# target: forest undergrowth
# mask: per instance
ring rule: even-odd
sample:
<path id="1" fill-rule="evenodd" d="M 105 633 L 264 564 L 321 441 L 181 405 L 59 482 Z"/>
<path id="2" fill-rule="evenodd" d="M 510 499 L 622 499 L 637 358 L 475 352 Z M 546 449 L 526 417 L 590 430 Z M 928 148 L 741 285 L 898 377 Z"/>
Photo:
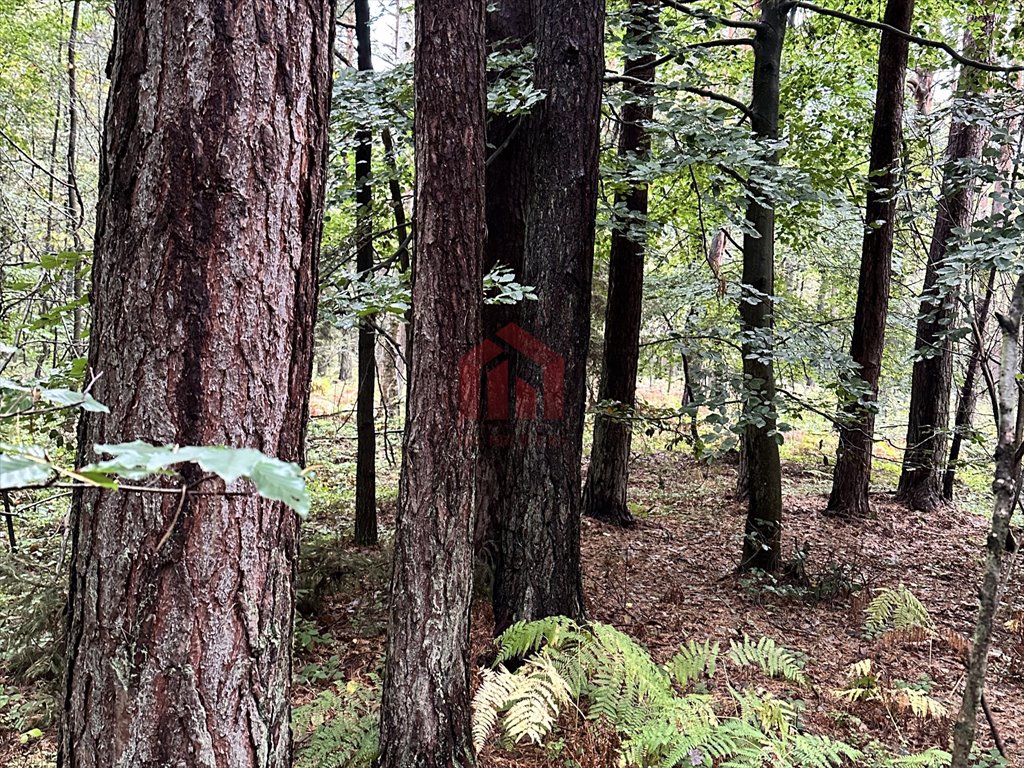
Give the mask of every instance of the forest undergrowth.
<path id="1" fill-rule="evenodd" d="M 729 712 L 731 689 L 793 701 L 800 728 L 862 748 L 877 740 L 894 755 L 915 755 L 931 748 L 948 748 L 950 722 L 959 703 L 964 677 L 963 652 L 972 628 L 986 525 L 983 507 L 949 507 L 933 517 L 905 510 L 882 491 L 873 496 L 874 518 L 855 524 L 823 515 L 830 473 L 812 436 L 795 433 L 789 443 L 784 471 L 786 565 L 778 575 L 738 574 L 734 566 L 743 526 L 743 504 L 735 498 L 736 467 L 725 459 L 701 465 L 683 450 L 668 450 L 647 440 L 632 464 L 631 506 L 638 525 L 625 530 L 584 519 L 582 546 L 589 619 L 625 632 L 661 665 L 689 641 L 717 643 L 725 649 L 748 638 L 770 638 L 799 657 L 808 683 L 795 691 L 787 682 L 735 673 L 702 689 Z M 366 765 L 375 748 L 375 722 L 387 607 L 390 547 L 397 491 L 397 444 L 381 447 L 379 491 L 383 544 L 377 549 L 351 545 L 354 446 L 344 408 L 333 415 L 330 401 L 314 404 L 323 416 L 311 431 L 314 509 L 303 533 L 295 638 L 294 733 L 298 768 Z M 566 707 L 541 743 L 500 744 L 492 734 L 478 759 L 483 768 L 507 766 L 587 768 L 617 764 L 622 739 L 605 722 L 584 717 L 585 708 Z M 1024 759 L 1024 590 L 1012 572 L 999 617 L 986 694 L 991 716 L 1012 765 Z M 8 671 L 0 680 L 0 767 L 27 768 L 54 764 L 56 681 L 43 668 L 34 683 L 15 683 Z M 905 589 L 924 606 L 926 631 L 871 632 L 871 600 Z M 478 567 L 473 626 L 474 691 L 494 657 L 486 554 Z M 980 722 L 981 766 L 1006 764 L 987 755 L 994 747 L 993 728 Z M 930 702 L 923 716 L 915 713 L 906 690 Z M 52 567 L 52 546 L 37 545 L 41 567 Z"/>

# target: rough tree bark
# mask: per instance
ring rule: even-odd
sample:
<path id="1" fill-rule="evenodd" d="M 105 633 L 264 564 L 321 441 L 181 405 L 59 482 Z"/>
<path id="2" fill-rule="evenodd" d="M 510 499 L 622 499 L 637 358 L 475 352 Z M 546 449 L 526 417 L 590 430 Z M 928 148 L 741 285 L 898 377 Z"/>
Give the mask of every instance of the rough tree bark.
<path id="1" fill-rule="evenodd" d="M 648 184 L 641 181 L 616 195 L 616 209 L 624 209 L 627 213 L 612 232 L 599 399 L 617 401 L 631 411 L 635 405 L 644 274 L 645 228 L 648 209 Z M 644 53 L 640 57 L 624 61 L 624 75 L 629 78 L 624 87 L 629 100 L 622 106 L 618 153 L 623 162 L 628 163 L 644 158 L 651 150 L 646 124 L 653 119 L 653 84 L 656 74 L 655 53 L 649 51 L 653 32 L 658 22 L 660 6 L 657 0 L 635 0 L 631 5 L 632 22 L 626 31 L 627 44 L 639 47 Z M 599 415 L 595 419 L 591 459 L 583 495 L 583 514 L 622 526 L 632 525 L 634 521 L 627 505 L 627 493 L 632 422 L 627 419 Z"/>
<path id="2" fill-rule="evenodd" d="M 359 322 L 358 338 L 356 494 L 355 492 L 355 543 L 359 545 L 376 545 L 378 537 L 376 494 L 376 440 L 374 407 L 376 384 L 376 332 L 373 318 L 364 318 Z M 357 131 L 355 152 L 357 268 L 360 274 L 368 276 L 374 265 L 372 167 L 372 134 L 368 126 Z M 358 66 L 359 72 L 373 72 L 369 0 L 355 0 L 355 10 Z"/>
<path id="3" fill-rule="evenodd" d="M 992 523 L 987 542 L 986 566 L 979 596 L 979 609 L 972 643 L 968 657 L 968 671 L 960 712 L 953 730 L 953 753 L 950 768 L 965 768 L 970 764 L 969 755 L 975 736 L 978 712 L 984 690 L 988 656 L 1002 577 L 1002 561 L 1016 498 L 1016 486 L 1018 470 L 1017 452 L 1020 439 L 1018 424 L 1019 389 L 1018 384 L 1021 318 L 1024 313 L 1024 277 L 1020 277 L 1017 282 L 1007 315 L 996 315 L 1002 334 L 1002 350 L 998 388 L 998 442 L 996 452 L 996 467 L 993 488 L 995 499 Z"/>
<path id="4" fill-rule="evenodd" d="M 488 272 L 499 264 L 507 266 L 518 276 L 522 276 L 529 186 L 529 147 L 527 139 L 530 128 L 529 117 L 491 114 L 487 126 L 488 163 L 486 173 L 486 199 L 487 233 L 484 270 Z M 512 429 L 509 421 L 483 420 L 481 424 L 481 448 L 478 475 L 479 488 L 476 533 L 476 547 L 479 552 L 491 551 L 500 536 L 499 527 L 505 505 L 513 503 L 502 490 L 505 476 L 507 451 Z M 487 14 L 487 34 L 489 51 L 515 53 L 532 41 L 534 28 L 533 0 L 505 0 Z M 493 339 L 501 328 L 518 320 L 518 309 L 515 305 L 484 305 L 482 318 L 484 338 Z"/>
<path id="5" fill-rule="evenodd" d="M 92 393 L 110 408 L 110 415 L 86 413 L 79 430 L 80 460 L 90 460 L 91 445 L 142 439 L 158 443 L 252 447 L 286 460 L 301 461 L 312 355 L 316 297 L 316 268 L 321 230 L 333 28 L 331 2 L 261 1 L 239 7 L 201 0 L 117 3 L 111 86 L 106 113 L 93 272 L 89 368 L 99 376 Z M 290 763 L 291 636 L 297 521 L 290 509 L 252 494 L 173 496 L 78 490 L 73 505 L 65 687 L 58 764 L 69 768 L 274 767 Z M 194 483 L 198 473 L 185 469 L 184 480 Z"/>
<path id="6" fill-rule="evenodd" d="M 842 424 L 839 430 L 839 443 L 828 510 L 843 517 L 865 517 L 870 513 L 868 492 L 871 474 L 875 412 L 884 343 L 891 275 L 891 262 L 898 189 L 901 183 L 900 159 L 909 41 L 884 30 L 880 42 L 876 99 L 872 135 L 864 234 L 850 358 L 860 367 L 852 382 L 859 385 L 847 394 L 848 401 L 842 404 Z M 895 28 L 910 32 L 915 0 L 888 0 L 883 22 Z M 857 391 L 866 384 L 868 392 Z"/>
<path id="7" fill-rule="evenodd" d="M 758 235 L 744 234 L 742 284 L 747 297 L 740 304 L 743 337 L 743 363 L 746 425 L 743 437 L 749 476 L 746 521 L 741 568 L 771 571 L 777 569 L 781 546 L 782 503 L 779 446 L 774 433 L 777 421 L 774 402 L 776 394 L 773 361 L 773 324 L 775 218 L 773 208 L 759 200 L 764 195 L 751 195 L 746 216 Z M 761 5 L 760 23 L 756 31 L 755 58 L 750 112 L 753 131 L 757 138 L 773 141 L 779 136 L 780 72 L 787 16 L 780 0 L 764 0 Z"/>
<path id="8" fill-rule="evenodd" d="M 942 503 L 943 460 L 946 452 L 953 365 L 952 342 L 947 332 L 955 314 L 956 294 L 942 290 L 938 282 L 953 229 L 968 227 L 971 221 L 975 182 L 956 180 L 958 163 L 980 156 L 986 132 L 979 121 L 957 119 L 951 125 L 945 158 L 946 168 L 942 192 L 929 250 L 914 349 L 920 357 L 913 366 L 906 446 L 896 498 L 913 509 L 935 511 Z M 965 33 L 964 53 L 972 58 L 984 58 L 992 44 L 995 18 L 992 13 L 983 18 L 983 32 L 976 40 L 970 32 Z M 965 66 L 961 72 L 957 90 L 959 96 L 978 92 L 982 72 Z"/>
<path id="9" fill-rule="evenodd" d="M 604 66 L 603 47 L 604 1 L 596 0 L 539 0 L 535 5 L 535 83 L 547 96 L 528 120 L 529 188 L 522 281 L 538 288 L 539 300 L 519 305 L 521 326 L 546 346 L 564 368 L 564 387 L 542 392 L 554 407 L 531 418 L 513 418 L 504 493 L 512 502 L 502 514 L 496 560 L 493 603 L 497 631 L 516 621 L 558 614 L 581 619 L 584 612 L 580 558 L 581 466 L 598 175 L 600 109 Z M 513 363 L 518 380 L 538 381 L 537 362 L 520 355 Z"/>
<path id="10" fill-rule="evenodd" d="M 484 0 L 420 0 L 416 9 L 415 102 L 416 110 L 416 262 L 413 288 L 414 342 L 395 548 L 381 718 L 381 768 L 445 768 L 472 765 L 468 652 L 473 550 L 472 545 L 478 429 L 474 413 L 460 404 L 460 362 L 480 341 L 480 300 L 485 229 L 484 186 L 486 42 Z"/>

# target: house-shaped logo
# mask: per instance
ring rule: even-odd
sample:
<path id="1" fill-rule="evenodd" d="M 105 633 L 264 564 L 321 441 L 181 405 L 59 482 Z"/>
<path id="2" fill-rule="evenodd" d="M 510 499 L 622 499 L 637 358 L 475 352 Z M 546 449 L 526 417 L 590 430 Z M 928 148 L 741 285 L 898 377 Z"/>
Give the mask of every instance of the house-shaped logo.
<path id="1" fill-rule="evenodd" d="M 460 410 L 467 419 L 493 421 L 523 420 L 542 419 L 548 421 L 561 420 L 564 412 L 564 362 L 562 357 L 517 325 L 512 322 L 499 330 L 492 339 L 485 340 L 467 353 L 460 362 Z M 533 385 L 522 376 L 527 372 L 538 374 Z"/>

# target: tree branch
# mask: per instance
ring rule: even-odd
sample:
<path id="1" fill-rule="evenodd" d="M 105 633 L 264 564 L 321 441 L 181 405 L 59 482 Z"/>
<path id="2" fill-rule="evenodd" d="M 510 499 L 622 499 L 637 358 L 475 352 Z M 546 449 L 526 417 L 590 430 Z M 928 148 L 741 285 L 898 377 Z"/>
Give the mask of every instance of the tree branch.
<path id="1" fill-rule="evenodd" d="M 722 18 L 704 10 L 687 7 L 687 0 L 661 0 L 662 4 L 689 16 L 709 20 L 726 27 L 734 28 L 755 30 L 755 31 L 763 29 L 764 25 L 760 22 L 729 19 Z"/>
<path id="2" fill-rule="evenodd" d="M 980 61 L 964 56 L 947 43 L 917 36 L 885 23 L 873 21 L 835 10 L 825 8 L 803 0 L 792 0 L 784 6 L 786 9 L 801 8 L 823 15 L 833 17 L 857 25 L 888 32 L 901 38 L 925 47 L 935 48 L 943 51 L 960 64 L 989 72 L 1008 73 L 1024 71 L 1024 64 L 1017 64 L 1004 66 Z"/>

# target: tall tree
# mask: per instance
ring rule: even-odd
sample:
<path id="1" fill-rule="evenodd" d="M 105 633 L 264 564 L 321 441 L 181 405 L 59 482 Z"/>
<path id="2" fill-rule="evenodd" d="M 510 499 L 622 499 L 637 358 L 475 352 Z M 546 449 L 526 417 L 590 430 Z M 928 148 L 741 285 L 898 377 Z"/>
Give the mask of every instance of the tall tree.
<path id="1" fill-rule="evenodd" d="M 831 512 L 848 517 L 869 515 L 869 488 L 872 460 L 875 410 L 884 344 L 891 276 L 894 231 L 898 192 L 901 180 L 900 161 L 909 42 L 902 36 L 887 30 L 881 33 L 876 96 L 872 135 L 864 234 L 850 356 L 858 368 L 857 375 L 845 383 L 845 395 L 837 456 L 828 508 Z M 910 33 L 915 0 L 888 0 L 883 22 L 890 27 Z"/>
<path id="2" fill-rule="evenodd" d="M 503 492 L 510 503 L 502 510 L 495 568 L 493 606 L 498 631 L 516 621 L 557 614 L 578 618 L 584 613 L 580 559 L 581 465 L 598 177 L 599 127 L 604 64 L 603 45 L 604 0 L 539 0 L 534 4 L 535 86 L 547 95 L 528 120 L 529 183 L 522 280 L 537 287 L 539 300 L 520 304 L 520 325 L 545 345 L 550 364 L 560 365 L 565 375 L 561 386 L 543 392 L 548 406 L 534 418 L 514 418 Z M 514 362 L 518 380 L 536 379 L 536 363 L 521 355 Z"/>
<path id="3" fill-rule="evenodd" d="M 478 429 L 474 415 L 460 404 L 460 362 L 480 342 L 480 300 L 485 229 L 484 190 L 485 183 L 486 57 L 485 0 L 420 0 L 416 9 L 415 102 L 416 198 L 417 224 L 413 288 L 414 342 L 396 535 L 381 720 L 381 768 L 468 766 L 472 765 L 468 652 L 473 549 L 472 545 Z"/>
<path id="4" fill-rule="evenodd" d="M 376 332 L 373 318 L 367 317 L 360 320 L 358 336 L 357 413 L 357 445 L 355 511 L 355 544 L 376 545 L 378 536 L 376 495 L 376 440 L 374 410 L 376 380 Z M 373 228 L 372 151 L 372 134 L 368 125 L 357 131 L 355 152 L 357 269 L 361 276 L 369 277 L 374 265 Z M 360 72 L 369 73 L 373 70 L 369 0 L 355 0 L 356 29 L 358 68 Z"/>
<path id="5" fill-rule="evenodd" d="M 207 0 L 149 0 L 115 5 L 116 29 L 103 146 L 92 286 L 93 305 L 89 363 L 97 378 L 93 392 L 112 412 L 86 415 L 80 426 L 80 459 L 88 460 L 92 445 L 142 439 L 157 443 L 254 447 L 288 460 L 302 460 L 316 303 L 316 266 L 321 232 L 333 30 L 331 2 L 262 1 L 237 7 Z M 285 505 L 250 494 L 140 495 L 91 488 L 77 491 L 73 504 L 65 688 L 58 764 L 70 768 L 133 766 L 283 766 L 290 761 L 289 700 L 297 519 Z M 186 484 L 200 480 L 196 472 L 184 470 Z"/>
<path id="6" fill-rule="evenodd" d="M 995 287 L 996 271 L 993 267 L 989 273 L 984 293 L 975 300 L 970 351 L 958 400 L 950 449 L 943 478 L 943 498 L 952 501 L 955 481 L 962 444 L 970 430 L 978 396 L 978 379 L 985 354 L 984 345 L 989 314 Z M 1009 184 L 997 183 L 996 190 L 1001 193 L 1016 187 L 1020 171 L 1019 162 L 1016 158 L 1024 141 L 1021 117 L 1018 115 L 1010 119 L 998 166 L 1001 178 L 1009 178 Z M 1006 206 L 1001 195 L 994 195 L 991 200 L 991 213 L 999 215 Z M 1024 73 L 1018 73 L 1016 80 L 1018 88 L 1024 88 Z"/>
<path id="7" fill-rule="evenodd" d="M 644 272 L 645 230 L 648 207 L 648 182 L 639 182 L 616 194 L 615 208 L 627 212 L 612 232 L 599 400 L 615 400 L 629 412 L 635 405 Z M 643 160 L 651 149 L 647 125 L 653 118 L 653 84 L 656 73 L 655 53 L 650 50 L 653 31 L 659 20 L 660 3 L 655 0 L 634 0 L 630 8 L 632 18 L 625 35 L 625 47 L 641 52 L 638 56 L 626 59 L 624 67 L 626 102 L 622 107 L 618 151 L 621 160 L 627 164 Z M 620 525 L 632 525 L 633 518 L 627 505 L 628 466 L 632 432 L 631 420 L 599 414 L 595 420 L 591 459 L 583 495 L 583 511 L 586 515 Z"/>
<path id="8" fill-rule="evenodd" d="M 486 174 L 486 199 L 487 233 L 484 270 L 489 272 L 499 265 L 507 267 L 517 276 L 522 274 L 525 248 L 526 219 L 530 189 L 528 133 L 530 129 L 530 115 L 509 115 L 493 113 L 488 117 L 487 132 L 488 158 Z M 482 550 L 496 547 L 501 521 L 513 500 L 503 490 L 512 425 L 509 421 L 483 419 L 481 423 L 481 449 L 478 473 L 480 487 L 476 533 L 477 549 Z M 505 0 L 487 14 L 487 33 L 489 52 L 521 56 L 532 40 L 534 28 L 533 0 Z M 502 304 L 484 305 L 482 318 L 484 338 L 494 338 L 498 331 L 517 319 L 517 306 Z M 500 73 L 490 72 L 489 77 L 492 82 L 501 77 Z"/>
<path id="9" fill-rule="evenodd" d="M 781 495 L 781 467 L 776 433 L 777 419 L 775 408 L 776 387 L 773 362 L 775 214 L 766 194 L 752 186 L 746 216 L 755 231 L 744 234 L 742 284 L 746 295 L 739 305 L 743 335 L 743 368 L 745 392 L 745 425 L 743 438 L 748 482 L 747 512 L 741 568 L 770 571 L 776 570 L 781 547 L 782 500 Z M 754 136 L 767 141 L 776 141 L 779 135 L 780 72 L 788 12 L 780 0 L 763 0 L 755 34 L 756 41 L 750 117 Z"/>
<path id="10" fill-rule="evenodd" d="M 1002 563 L 1011 520 L 1017 501 L 1017 485 L 1020 480 L 1020 461 L 1018 457 L 1022 437 L 1018 411 L 1021 397 L 1018 380 L 1020 373 L 1020 328 L 1024 307 L 1024 276 L 1018 278 L 1006 314 L 997 314 L 1002 338 L 1002 350 L 997 391 L 997 445 L 995 457 L 994 506 L 991 526 L 986 545 L 986 558 L 982 584 L 979 590 L 979 608 L 968 657 L 968 670 L 961 707 L 953 732 L 952 768 L 967 768 L 975 736 L 978 711 L 983 702 L 987 663 L 1002 581 Z"/>
<path id="11" fill-rule="evenodd" d="M 958 169 L 964 162 L 979 157 L 987 134 L 983 124 L 970 114 L 962 114 L 953 119 L 944 160 L 943 185 L 929 250 L 915 342 L 918 357 L 913 366 L 906 446 L 896 498 L 914 509 L 933 512 L 942 502 L 943 462 L 946 452 L 953 367 L 952 341 L 948 332 L 955 314 L 956 296 L 954 291 L 943 290 L 939 279 L 954 230 L 970 226 L 975 195 L 975 180 L 965 179 Z M 994 14 L 987 14 L 981 19 L 982 31 L 976 38 L 970 31 L 965 33 L 965 52 L 973 58 L 984 58 L 992 43 L 995 20 Z M 973 67 L 963 66 L 958 83 L 957 95 L 963 97 L 982 91 L 983 72 Z"/>

